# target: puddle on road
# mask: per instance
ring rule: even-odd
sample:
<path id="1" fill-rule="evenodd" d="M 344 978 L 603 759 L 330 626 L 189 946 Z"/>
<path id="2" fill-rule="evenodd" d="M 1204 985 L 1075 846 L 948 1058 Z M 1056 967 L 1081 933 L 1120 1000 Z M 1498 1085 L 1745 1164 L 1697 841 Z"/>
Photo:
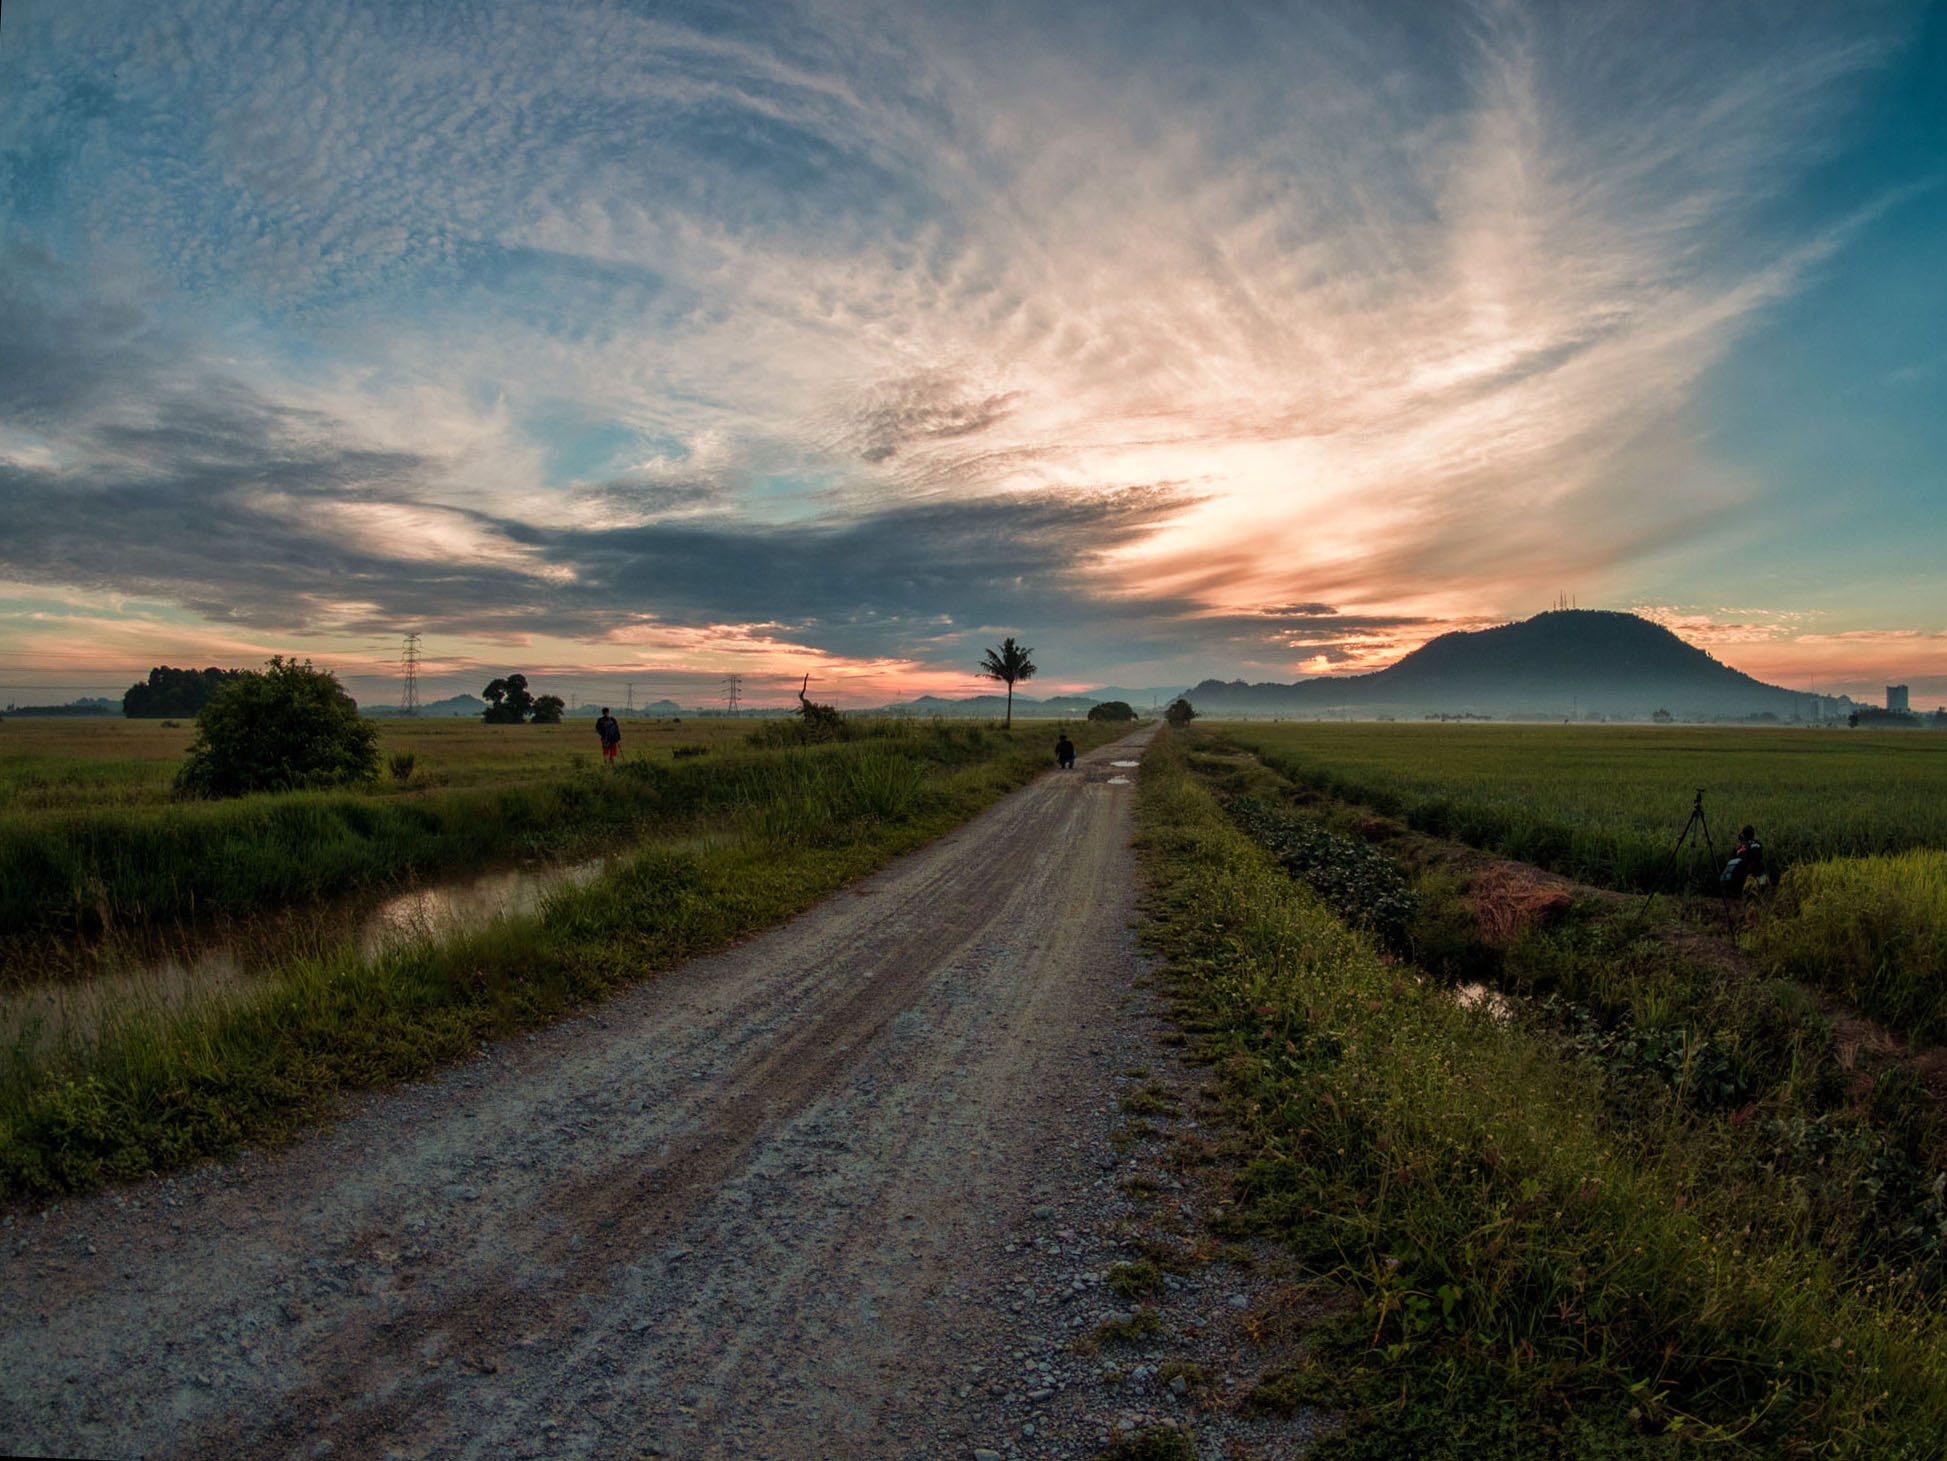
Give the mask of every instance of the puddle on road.
<path id="1" fill-rule="evenodd" d="M 1134 760 L 1114 760 L 1109 763 L 1111 766 L 1121 768 L 1133 768 L 1138 767 L 1140 763 Z"/>
<path id="2" fill-rule="evenodd" d="M 1128 785 L 1132 784 L 1129 778 L 1121 776 L 1113 776 L 1106 779 L 1106 784 L 1113 785 Z"/>
<path id="3" fill-rule="evenodd" d="M 0 1062 L 13 1049 L 94 1038 L 119 1017 L 144 1013 L 170 1014 L 246 996 L 294 957 L 348 943 L 365 962 L 411 943 L 448 941 L 501 919 L 533 917 L 554 892 L 591 883 L 610 863 L 606 856 L 581 862 L 499 870 L 408 890 L 377 902 L 301 914 L 274 934 L 245 922 L 229 937 L 180 932 L 158 935 L 159 943 L 88 976 L 0 995 Z"/>

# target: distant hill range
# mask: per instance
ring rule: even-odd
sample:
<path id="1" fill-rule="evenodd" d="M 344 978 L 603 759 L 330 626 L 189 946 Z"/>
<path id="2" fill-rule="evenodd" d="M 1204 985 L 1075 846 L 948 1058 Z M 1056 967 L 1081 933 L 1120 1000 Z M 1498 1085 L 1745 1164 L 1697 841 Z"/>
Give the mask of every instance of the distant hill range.
<path id="1" fill-rule="evenodd" d="M 1013 717 L 1032 719 L 1083 719 L 1095 704 L 1118 700 L 1127 703 L 1141 715 L 1147 716 L 1184 692 L 1182 687 L 1131 689 L 1111 687 L 1041 700 L 1017 692 L 1013 699 Z M 874 713 L 910 715 L 920 717 L 1002 719 L 1008 711 L 1005 694 L 989 694 L 957 699 L 923 696 L 915 700 L 886 706 Z"/>
<path id="2" fill-rule="evenodd" d="M 1774 717 L 1781 721 L 1842 719 L 1855 707 L 1848 697 L 1817 696 L 1764 683 L 1724 664 L 1662 626 L 1634 614 L 1563 609 L 1488 630 L 1443 634 L 1384 670 L 1362 675 L 1327 677 L 1289 684 L 1204 681 L 1186 692 L 1199 715 L 1209 717 L 1337 717 L 1475 715 L 1496 718 L 1564 719 L 1598 717 L 1649 721 L 1660 710 L 1681 721 Z"/>
<path id="3" fill-rule="evenodd" d="M 421 718 L 479 717 L 485 709 L 485 701 L 469 694 L 461 694 L 421 705 L 416 713 Z M 361 706 L 360 713 L 367 718 L 387 718 L 402 716 L 402 710 L 395 704 Z"/>
<path id="4" fill-rule="evenodd" d="M 699 713 L 694 711 L 687 711 L 679 704 L 671 700 L 661 699 L 633 709 L 622 706 L 611 706 L 611 712 L 618 720 L 652 718 L 678 718 Z M 594 704 L 575 706 L 564 712 L 564 718 L 573 719 L 581 718 L 596 719 L 601 715 L 602 706 Z"/>

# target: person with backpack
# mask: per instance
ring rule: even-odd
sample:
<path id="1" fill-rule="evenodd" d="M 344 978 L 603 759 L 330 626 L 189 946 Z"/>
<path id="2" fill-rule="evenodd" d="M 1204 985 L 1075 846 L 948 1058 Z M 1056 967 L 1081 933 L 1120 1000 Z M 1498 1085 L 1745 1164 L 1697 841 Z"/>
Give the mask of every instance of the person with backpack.
<path id="1" fill-rule="evenodd" d="M 1754 827 L 1747 824 L 1740 830 L 1733 855 L 1720 875 L 1720 887 L 1727 896 L 1740 897 L 1748 884 L 1755 881 L 1761 885 L 1766 881 L 1766 874 L 1763 845 L 1755 833 Z"/>
<path id="2" fill-rule="evenodd" d="M 617 759 L 621 736 L 619 723 L 612 715 L 608 707 L 603 707 L 595 725 L 601 745 L 604 764 L 614 764 Z"/>

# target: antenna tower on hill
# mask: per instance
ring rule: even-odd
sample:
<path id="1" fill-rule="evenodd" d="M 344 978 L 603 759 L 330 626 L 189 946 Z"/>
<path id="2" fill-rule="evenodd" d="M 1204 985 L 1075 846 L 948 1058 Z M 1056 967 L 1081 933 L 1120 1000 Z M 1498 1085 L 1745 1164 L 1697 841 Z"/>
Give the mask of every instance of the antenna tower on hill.
<path id="1" fill-rule="evenodd" d="M 419 633 L 411 632 L 404 636 L 401 658 L 401 669 L 403 681 L 401 712 L 403 716 L 414 717 L 419 714 L 418 675 L 421 658 Z"/>

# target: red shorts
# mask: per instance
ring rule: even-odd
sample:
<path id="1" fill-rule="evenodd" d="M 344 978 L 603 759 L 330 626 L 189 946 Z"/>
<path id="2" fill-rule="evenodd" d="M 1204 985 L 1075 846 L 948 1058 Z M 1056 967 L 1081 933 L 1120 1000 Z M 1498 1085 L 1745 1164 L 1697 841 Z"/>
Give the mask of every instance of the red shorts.
<path id="1" fill-rule="evenodd" d="M 620 742 L 613 743 L 603 743 L 602 748 L 602 757 L 605 762 L 612 762 L 616 760 Z"/>

